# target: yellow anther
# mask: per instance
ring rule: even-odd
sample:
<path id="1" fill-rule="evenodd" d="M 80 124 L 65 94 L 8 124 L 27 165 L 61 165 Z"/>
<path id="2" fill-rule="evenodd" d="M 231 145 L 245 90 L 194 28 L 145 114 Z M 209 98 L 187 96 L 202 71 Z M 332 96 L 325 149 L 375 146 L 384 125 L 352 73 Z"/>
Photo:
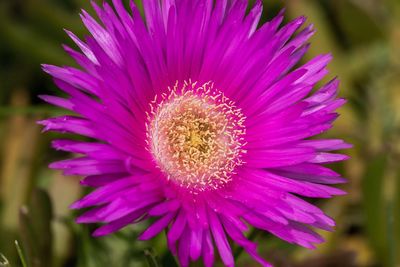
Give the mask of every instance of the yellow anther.
<path id="1" fill-rule="evenodd" d="M 148 117 L 147 130 L 147 142 L 149 146 L 149 150 L 153 155 L 158 167 L 164 172 L 169 179 L 178 184 L 194 191 L 216 189 L 229 182 L 236 167 L 242 164 L 243 144 L 245 131 L 244 122 L 245 118 L 238 107 L 220 92 L 213 89 L 213 84 L 209 82 L 199 87 L 189 81 L 180 86 L 177 82 L 174 88 L 169 90 L 169 94 L 162 95 L 159 103 L 156 98 Z"/>

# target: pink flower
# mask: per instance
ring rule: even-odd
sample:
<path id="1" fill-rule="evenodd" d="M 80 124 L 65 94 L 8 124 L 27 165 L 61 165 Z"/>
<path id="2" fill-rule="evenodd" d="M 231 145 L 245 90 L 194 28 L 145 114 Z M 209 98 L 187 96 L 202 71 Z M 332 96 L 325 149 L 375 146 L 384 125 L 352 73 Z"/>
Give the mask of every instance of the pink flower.
<path id="1" fill-rule="evenodd" d="M 202 258 L 205 266 L 213 266 L 215 246 L 225 266 L 234 266 L 234 260 L 228 239 L 238 244 L 257 261 L 264 266 L 271 266 L 257 254 L 256 245 L 242 234 L 252 227 L 269 232 L 286 241 L 310 248 L 324 240 L 308 227 L 331 230 L 335 222 L 315 206 L 300 197 L 327 198 L 344 192 L 329 185 L 344 182 L 344 178 L 321 164 L 345 160 L 347 156 L 329 152 L 350 147 L 341 140 L 308 139 L 329 129 L 338 115 L 334 111 L 346 101 L 336 98 L 338 82 L 335 78 L 314 93 L 312 89 L 328 72 L 326 67 L 332 56 L 322 54 L 302 66 L 295 67 L 308 48 L 307 42 L 314 31 L 310 25 L 294 36 L 306 19 L 301 17 L 280 28 L 283 12 L 264 25 L 258 25 L 262 9 L 261 0 L 257 2 L 246 15 L 247 0 L 190 0 L 143 0 L 146 20 L 143 21 L 136 6 L 131 2 L 132 15 L 125 10 L 120 0 L 114 0 L 114 9 L 106 3 L 101 8 L 94 3 L 101 25 L 83 10 L 81 17 L 91 35 L 81 42 L 72 32 L 67 32 L 82 52 L 65 47 L 66 51 L 78 62 L 82 69 L 44 65 L 43 69 L 53 77 L 57 85 L 69 97 L 41 96 L 45 101 L 75 112 L 77 116 L 65 116 L 48 119 L 40 122 L 48 130 L 73 133 L 89 137 L 92 141 L 55 140 L 52 145 L 57 149 L 80 154 L 84 156 L 51 164 L 51 168 L 62 169 L 66 175 L 82 175 L 82 184 L 97 189 L 72 205 L 74 209 L 93 207 L 77 219 L 78 223 L 104 223 L 94 232 L 95 236 L 110 234 L 128 225 L 153 217 L 158 219 L 145 230 L 140 239 L 150 239 L 166 228 L 169 249 L 177 256 L 182 266 L 188 266 L 190 262 Z"/>

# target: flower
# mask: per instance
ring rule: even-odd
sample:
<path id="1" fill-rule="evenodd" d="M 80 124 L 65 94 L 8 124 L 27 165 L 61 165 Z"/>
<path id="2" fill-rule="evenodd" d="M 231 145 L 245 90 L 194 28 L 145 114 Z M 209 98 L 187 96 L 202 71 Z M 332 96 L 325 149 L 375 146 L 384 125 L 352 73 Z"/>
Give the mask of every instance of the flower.
<path id="1" fill-rule="evenodd" d="M 94 191 L 72 205 L 74 209 L 93 208 L 77 218 L 77 223 L 103 223 L 94 233 L 94 237 L 112 233 L 127 225 L 151 218 L 155 220 L 140 236 L 141 240 L 150 239 L 166 228 L 169 248 L 178 258 L 182 266 L 188 266 L 190 262 L 201 258 L 206 266 L 213 266 L 215 246 L 225 266 L 234 266 L 229 239 L 238 244 L 257 261 L 264 266 L 271 266 L 257 254 L 257 245 L 245 237 L 244 233 L 251 227 L 267 231 L 288 242 L 310 248 L 324 240 L 309 227 L 331 230 L 335 222 L 316 207 L 300 197 L 327 198 L 344 192 L 329 185 L 344 182 L 343 177 L 321 164 L 345 160 L 347 156 L 329 152 L 350 147 L 340 139 L 309 139 L 329 129 L 338 115 L 334 111 L 346 101 L 336 97 L 338 80 L 334 79 L 313 93 L 316 84 L 328 73 L 326 67 L 331 58 L 330 54 L 318 56 L 300 67 L 295 67 L 308 48 L 307 41 L 314 32 L 311 25 L 294 34 L 304 23 L 306 18 L 300 17 L 281 27 L 283 12 L 264 25 L 258 26 L 262 10 L 261 1 L 257 1 L 246 15 L 247 0 L 226 1 L 198 0 L 187 1 L 169 0 L 143 0 L 145 18 L 144 22 L 135 4 L 131 3 L 131 15 L 119 0 L 113 0 L 113 7 L 105 2 L 102 8 L 93 3 L 101 25 L 83 10 L 81 18 L 91 34 L 83 42 L 71 32 L 66 31 L 82 52 L 64 47 L 82 68 L 43 65 L 43 69 L 53 77 L 56 84 L 69 97 L 41 96 L 47 102 L 75 112 L 77 116 L 62 116 L 41 121 L 45 131 L 58 131 L 88 136 L 92 141 L 55 140 L 52 144 L 56 149 L 80 154 L 84 156 L 53 163 L 49 167 L 64 170 L 64 174 L 85 176 L 81 183 L 86 186 L 95 187 Z"/>

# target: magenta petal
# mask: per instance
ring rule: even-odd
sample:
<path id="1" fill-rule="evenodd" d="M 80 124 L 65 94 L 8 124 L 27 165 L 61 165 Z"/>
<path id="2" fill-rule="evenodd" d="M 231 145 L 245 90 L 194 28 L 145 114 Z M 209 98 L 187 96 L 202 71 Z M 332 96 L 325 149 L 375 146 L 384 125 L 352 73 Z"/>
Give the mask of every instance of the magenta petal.
<path id="1" fill-rule="evenodd" d="M 120 179 L 126 178 L 126 174 L 124 173 L 118 173 L 116 174 L 108 174 L 94 175 L 88 176 L 83 179 L 80 181 L 81 185 L 93 187 L 99 187 L 104 186 L 110 183 Z"/>
<path id="2" fill-rule="evenodd" d="M 139 236 L 139 240 L 147 240 L 155 236 L 156 235 L 165 228 L 167 227 L 167 226 L 171 221 L 175 215 L 175 213 L 171 212 L 166 215 L 153 224 L 148 228 Z"/>
<path id="3" fill-rule="evenodd" d="M 109 223 L 96 229 L 93 235 L 97 237 L 107 235 L 111 233 L 115 232 L 128 225 L 132 223 L 143 215 L 145 211 L 142 209 L 128 215 L 124 217 Z"/>
<path id="4" fill-rule="evenodd" d="M 346 143 L 342 140 L 338 139 L 330 139 L 326 140 L 322 139 L 323 140 L 305 140 L 301 142 L 301 145 L 311 147 L 312 147 L 319 150 L 317 151 L 327 151 L 343 149 L 347 149 L 352 147 L 352 145 Z"/>
<path id="5" fill-rule="evenodd" d="M 220 255 L 222 260 L 226 266 L 233 267 L 234 265 L 234 259 L 232 253 L 231 248 L 227 240 L 224 229 L 223 229 L 220 221 L 216 214 L 215 215 L 213 211 L 209 211 L 208 213 L 209 215 L 211 230 Z"/>
<path id="6" fill-rule="evenodd" d="M 202 229 L 193 229 L 191 230 L 190 247 L 190 255 L 191 259 L 195 261 L 196 260 L 200 257 L 202 249 L 202 245 L 203 231 Z"/>
<path id="7" fill-rule="evenodd" d="M 341 161 L 346 160 L 350 157 L 349 156 L 340 154 L 327 153 L 321 152 L 316 155 L 316 157 L 311 160 L 308 161 L 311 163 L 327 163 Z"/>
<path id="8" fill-rule="evenodd" d="M 159 204 L 154 207 L 149 211 L 149 215 L 154 216 L 158 216 L 168 213 L 176 211 L 180 206 L 180 202 L 177 200 L 172 200 L 170 201 L 166 201 Z"/>
<path id="9" fill-rule="evenodd" d="M 186 220 L 185 216 L 186 216 L 182 210 L 180 210 L 177 217 L 173 223 L 172 223 L 171 227 L 168 232 L 167 236 L 170 243 L 174 243 L 175 242 L 179 239 L 183 232 L 186 224 Z"/>
<path id="10" fill-rule="evenodd" d="M 74 105 L 70 100 L 58 97 L 46 95 L 40 95 L 39 97 L 43 100 L 50 104 L 64 108 L 69 110 L 73 110 L 73 107 Z"/>
<path id="11" fill-rule="evenodd" d="M 179 242 L 178 255 L 179 260 L 182 266 L 185 267 L 189 266 L 189 259 L 190 247 L 188 246 L 190 241 L 190 231 L 188 229 L 187 225 L 182 234 L 182 236 Z"/>
<path id="12" fill-rule="evenodd" d="M 97 138 L 98 136 L 96 132 L 93 128 L 93 126 L 91 122 L 87 120 L 75 117 L 69 116 L 64 116 L 40 121 L 37 122 L 45 127 L 43 131 L 55 131 L 64 133 L 69 132 L 90 137 Z"/>
<path id="13" fill-rule="evenodd" d="M 285 148 L 281 149 L 273 149 L 257 150 L 253 150 L 249 151 L 246 160 L 248 166 L 255 168 L 268 168 L 285 166 L 289 165 L 293 165 L 308 161 L 315 157 L 313 149 L 307 148 Z"/>
<path id="14" fill-rule="evenodd" d="M 214 248 L 210 232 L 208 230 L 204 232 L 203 244 L 202 249 L 203 247 L 202 253 L 204 261 L 204 263 L 206 267 L 210 267 L 214 266 Z"/>
<path id="15" fill-rule="evenodd" d="M 254 243 L 246 239 L 242 233 L 232 225 L 229 221 L 229 220 L 223 220 L 223 221 L 227 232 L 232 239 L 243 247 L 253 258 L 263 266 L 266 267 L 272 267 L 272 265 L 264 260 L 262 257 L 260 257 L 256 250 L 258 246 Z"/>
<path id="16" fill-rule="evenodd" d="M 86 44 L 83 42 L 73 33 L 71 31 L 65 30 L 65 31 L 68 35 L 76 44 L 86 56 L 89 60 L 90 59 L 93 63 L 98 64 L 96 57 Z"/>
<path id="17" fill-rule="evenodd" d="M 107 198 L 112 199 L 114 193 L 116 193 L 132 186 L 138 182 L 134 180 L 136 179 L 127 178 L 125 179 L 120 180 L 107 184 L 107 185 L 96 190 L 82 199 L 76 202 L 69 207 L 73 209 L 78 209 L 87 207 L 100 204 L 106 202 Z"/>

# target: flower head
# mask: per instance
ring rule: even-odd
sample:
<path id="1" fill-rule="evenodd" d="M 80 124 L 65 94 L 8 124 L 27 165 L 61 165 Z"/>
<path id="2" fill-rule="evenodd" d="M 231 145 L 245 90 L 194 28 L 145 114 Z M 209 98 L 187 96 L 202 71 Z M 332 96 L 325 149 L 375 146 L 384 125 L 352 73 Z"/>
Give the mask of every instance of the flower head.
<path id="1" fill-rule="evenodd" d="M 82 157 L 53 163 L 50 167 L 64 170 L 64 174 L 84 176 L 83 185 L 94 187 L 94 191 L 72 205 L 76 209 L 93 207 L 76 220 L 80 223 L 104 223 L 94 232 L 95 236 L 105 235 L 148 218 L 156 218 L 155 222 L 145 230 L 139 239 L 150 239 L 166 228 L 169 248 L 177 255 L 182 266 L 188 266 L 191 260 L 202 258 L 205 266 L 213 266 L 215 246 L 225 266 L 234 266 L 234 260 L 228 239 L 239 244 L 256 260 L 265 266 L 270 265 L 257 254 L 256 244 L 246 239 L 244 233 L 251 227 L 267 231 L 289 242 L 310 248 L 323 239 L 309 227 L 330 230 L 335 223 L 317 207 L 305 201 L 301 197 L 327 198 L 344 192 L 329 185 L 345 181 L 339 175 L 322 164 L 344 160 L 348 157 L 330 151 L 350 147 L 342 141 L 334 139 L 309 139 L 329 129 L 338 115 L 334 112 L 345 100 L 336 98 L 338 82 L 335 78 L 313 93 L 314 86 L 329 72 L 325 69 L 332 56 L 322 55 L 299 67 L 294 68 L 308 49 L 307 41 L 314 31 L 310 25 L 294 36 L 305 20 L 301 17 L 280 28 L 283 12 L 266 24 L 258 26 L 262 8 L 259 0 L 246 14 L 247 0 L 226 1 L 198 0 L 188 1 L 168 0 L 144 0 L 145 21 L 141 17 L 137 7 L 131 2 L 131 14 L 124 8 L 120 0 L 113 0 L 113 7 L 105 2 L 102 8 L 93 3 L 101 24 L 82 10 L 82 20 L 91 34 L 83 42 L 71 32 L 66 31 L 82 52 L 64 47 L 82 68 L 62 67 L 44 65 L 44 70 L 52 75 L 57 85 L 69 97 L 41 96 L 46 102 L 74 111 L 77 115 L 52 118 L 40 122 L 48 130 L 73 133 L 89 137 L 91 141 L 55 140 L 52 145 L 57 149 L 82 154 Z"/>

